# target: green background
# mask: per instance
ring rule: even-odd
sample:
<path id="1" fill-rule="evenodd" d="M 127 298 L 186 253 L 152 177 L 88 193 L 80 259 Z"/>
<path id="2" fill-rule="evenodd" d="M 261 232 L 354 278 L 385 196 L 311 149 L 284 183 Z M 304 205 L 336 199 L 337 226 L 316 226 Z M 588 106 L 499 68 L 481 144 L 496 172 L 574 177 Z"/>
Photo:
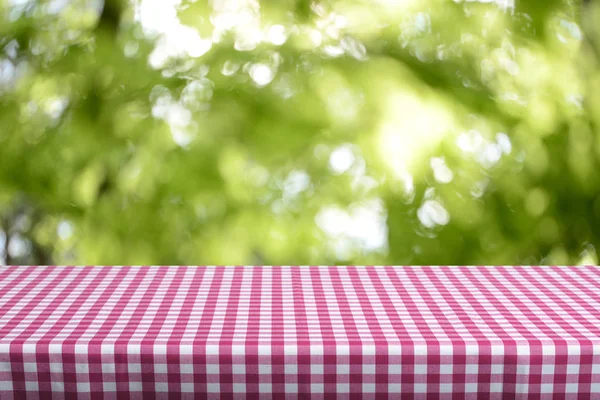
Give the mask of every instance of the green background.
<path id="1" fill-rule="evenodd" d="M 0 262 L 15 264 L 596 264 L 600 232 L 600 136 L 599 9 L 595 2 L 499 0 L 495 2 L 418 0 L 335 1 L 256 0 L 72 1 L 0 0 Z"/>

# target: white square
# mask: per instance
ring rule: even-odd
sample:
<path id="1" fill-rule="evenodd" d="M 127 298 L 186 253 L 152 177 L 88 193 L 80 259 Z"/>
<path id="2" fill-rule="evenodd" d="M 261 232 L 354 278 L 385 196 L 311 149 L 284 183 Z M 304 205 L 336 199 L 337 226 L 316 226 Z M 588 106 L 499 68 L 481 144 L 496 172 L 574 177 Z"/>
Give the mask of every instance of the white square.
<path id="1" fill-rule="evenodd" d="M 421 383 L 418 383 L 414 384 L 414 392 L 417 393 L 426 393 L 427 391 L 427 384 Z"/>
<path id="2" fill-rule="evenodd" d="M 180 355 L 192 355 L 193 353 L 193 346 L 191 345 L 180 345 Z"/>
<path id="3" fill-rule="evenodd" d="M 348 393 L 350 392 L 350 388 L 349 383 L 337 383 L 337 392 L 340 393 Z"/>
<path id="4" fill-rule="evenodd" d="M 388 386 L 388 392 L 391 393 L 401 393 L 401 384 L 397 383 L 389 383 Z"/>
<path id="5" fill-rule="evenodd" d="M 12 381 L 0 381 L 0 390 L 5 391 L 11 391 L 13 390 L 13 386 Z"/>
<path id="6" fill-rule="evenodd" d="M 154 354 L 161 355 L 165 355 L 167 352 L 167 346 L 164 344 L 154 344 L 153 349 Z"/>
<path id="7" fill-rule="evenodd" d="M 465 365 L 465 372 L 466 374 L 473 375 L 478 373 L 478 365 L 476 364 L 469 364 Z"/>
<path id="8" fill-rule="evenodd" d="M 401 374 L 402 369 L 401 365 L 397 364 L 389 364 L 388 367 L 388 374 L 392 374 L 397 375 Z"/>
<path id="9" fill-rule="evenodd" d="M 556 367 L 552 364 L 548 365 L 542 365 L 542 369 L 541 373 L 544 375 L 549 375 L 554 374 L 555 368 Z"/>
<path id="10" fill-rule="evenodd" d="M 113 364 L 102 364 L 102 372 L 105 373 L 115 373 L 115 365 Z"/>
<path id="11" fill-rule="evenodd" d="M 271 355 L 271 346 L 269 345 L 258 345 L 258 355 Z"/>
<path id="12" fill-rule="evenodd" d="M 132 391 L 142 391 L 142 387 L 143 387 L 141 382 L 131 381 L 130 380 L 129 386 L 129 390 Z"/>
<path id="13" fill-rule="evenodd" d="M 128 364 L 128 369 L 129 373 L 141 373 L 141 364 Z"/>
<path id="14" fill-rule="evenodd" d="M 502 393 L 503 391 L 503 383 L 501 382 L 494 382 L 490 384 L 490 392 L 495 393 Z"/>
<path id="15" fill-rule="evenodd" d="M 593 383 L 590 385 L 590 389 L 591 393 L 600 393 L 600 383 Z"/>
<path id="16" fill-rule="evenodd" d="M 244 355 L 245 353 L 245 346 L 243 345 L 232 345 L 232 355 Z"/>
<path id="17" fill-rule="evenodd" d="M 427 365 L 423 365 L 417 364 L 415 365 L 414 366 L 414 374 L 426 374 L 427 372 Z"/>
<path id="18" fill-rule="evenodd" d="M 322 364 L 314 364 L 312 365 L 311 366 L 311 374 L 323 374 L 324 370 L 324 368 Z"/>
<path id="19" fill-rule="evenodd" d="M 262 393 L 271 393 L 272 391 L 272 384 L 270 383 L 259 383 L 259 392 Z"/>
<path id="20" fill-rule="evenodd" d="M 139 355 L 141 352 L 141 345 L 139 344 L 127 344 L 127 354 L 134 355 Z"/>
<path id="21" fill-rule="evenodd" d="M 220 384 L 218 383 L 207 383 L 207 392 L 212 393 L 220 393 Z"/>
<path id="22" fill-rule="evenodd" d="M 517 365 L 517 374 L 522 375 L 528 375 L 530 371 L 530 366 L 528 365 Z"/>
<path id="23" fill-rule="evenodd" d="M 193 374 L 193 365 L 191 364 L 181 364 L 180 367 L 180 373 L 183 374 Z"/>
<path id="24" fill-rule="evenodd" d="M 470 393 L 477 392 L 478 384 L 476 383 L 466 383 L 465 386 L 465 392 Z"/>
<path id="25" fill-rule="evenodd" d="M 376 366 L 373 364 L 363 364 L 363 374 L 375 374 L 376 370 Z"/>
<path id="26" fill-rule="evenodd" d="M 24 364 L 23 362 L 24 372 L 30 372 L 34 373 L 37 372 L 37 364 L 35 363 L 25 362 Z"/>
<path id="27" fill-rule="evenodd" d="M 236 393 L 245 393 L 246 391 L 246 387 L 245 383 L 234 383 L 233 386 L 233 392 Z"/>
<path id="28" fill-rule="evenodd" d="M 297 355 L 297 346 L 295 345 L 284 345 L 284 355 Z"/>
<path id="29" fill-rule="evenodd" d="M 450 383 L 443 383 L 439 385 L 440 394 L 441 393 L 452 393 L 452 384 Z"/>
<path id="30" fill-rule="evenodd" d="M 11 372 L 11 369 L 10 362 L 0 362 L 0 372 Z M 28 363 L 23 363 L 26 364 Z"/>
<path id="31" fill-rule="evenodd" d="M 154 372 L 157 373 L 167 373 L 168 371 L 167 364 L 155 364 L 154 367 Z"/>
<path id="32" fill-rule="evenodd" d="M 447 374 L 452 374 L 453 370 L 453 365 L 451 364 L 440 364 L 440 374 L 444 375 Z"/>
<path id="33" fill-rule="evenodd" d="M 193 393 L 194 391 L 194 384 L 192 383 L 181 383 L 181 391 L 187 393 Z"/>
<path id="34" fill-rule="evenodd" d="M 491 355 L 495 356 L 504 355 L 504 346 L 500 345 L 492 345 L 491 348 Z"/>
<path id="35" fill-rule="evenodd" d="M 593 364 L 591 369 L 591 373 L 594 374 L 600 374 L 600 364 Z"/>
<path id="36" fill-rule="evenodd" d="M 78 382 L 77 385 L 77 390 L 80 392 L 90 392 L 91 390 L 91 388 L 90 383 L 84 382 Z"/>
<path id="37" fill-rule="evenodd" d="M 324 391 L 324 384 L 320 383 L 311 383 L 311 393 L 323 393 Z"/>
<path id="38" fill-rule="evenodd" d="M 60 373 L 63 371 L 62 366 L 62 364 L 58 363 L 50 363 L 50 372 L 56 373 Z"/>
<path id="39" fill-rule="evenodd" d="M 259 374 L 266 374 L 270 375 L 272 370 L 272 365 L 262 364 L 260 365 L 259 366 Z"/>
<path id="40" fill-rule="evenodd" d="M 245 365 L 243 364 L 233 364 L 232 367 L 232 373 L 235 374 L 245 374 Z"/>
<path id="41" fill-rule="evenodd" d="M 516 393 L 528 393 L 529 387 L 530 386 L 526 383 L 522 383 L 524 384 L 517 384 L 516 387 Z"/>
<path id="42" fill-rule="evenodd" d="M 568 364 L 566 370 L 567 374 L 578 374 L 579 372 L 579 365 L 573 364 Z"/>
<path id="43" fill-rule="evenodd" d="M 363 383 L 363 392 L 366 393 L 375 393 L 375 386 L 377 386 L 373 383 Z"/>
<path id="44" fill-rule="evenodd" d="M 478 355 L 479 353 L 479 346 L 477 345 L 466 345 L 465 348 L 465 354 L 468 355 Z"/>
<path id="45" fill-rule="evenodd" d="M 286 393 L 297 393 L 298 391 L 298 384 L 294 383 L 286 383 L 285 385 L 285 389 Z"/>
<path id="46" fill-rule="evenodd" d="M 336 368 L 337 368 L 337 373 L 340 374 L 349 374 L 350 370 L 349 365 L 345 364 L 338 364 Z"/>
<path id="47" fill-rule="evenodd" d="M 439 354 L 443 356 L 448 356 L 453 354 L 453 346 L 451 345 L 441 345 L 439 349 Z"/>
<path id="48" fill-rule="evenodd" d="M 25 385 L 26 390 L 31 391 L 35 391 L 39 390 L 38 382 L 31 382 L 27 381 L 26 380 Z M 0 384 L 0 388 L 3 388 L 2 384 Z M 89 385 L 88 383 L 88 388 L 87 392 L 89 392 Z M 79 390 L 80 392 L 84 392 L 83 390 Z"/>
<path id="49" fill-rule="evenodd" d="M 169 391 L 167 382 L 156 382 L 155 384 L 155 388 L 156 392 L 167 392 Z"/>
<path id="50" fill-rule="evenodd" d="M 86 345 L 77 344 L 74 346 L 74 350 L 75 354 L 87 354 L 88 352 L 88 346 Z"/>
<path id="51" fill-rule="evenodd" d="M 547 346 L 542 346 L 542 354 L 545 355 L 555 355 L 555 347 L 552 345 L 545 345 Z"/>
<path id="52" fill-rule="evenodd" d="M 350 350 L 348 345 L 337 345 L 336 348 L 336 354 L 339 356 L 346 356 L 350 354 Z"/>
<path id="53" fill-rule="evenodd" d="M 321 345 L 310 345 L 310 354 L 313 355 L 317 356 L 318 355 L 323 355 L 323 346 Z"/>
<path id="54" fill-rule="evenodd" d="M 114 347 L 113 345 L 103 344 L 101 346 L 101 354 L 104 355 L 110 355 L 114 354 Z"/>
<path id="55" fill-rule="evenodd" d="M 492 364 L 491 367 L 491 373 L 494 374 L 502 374 L 503 372 L 503 365 L 497 364 Z"/>
<path id="56" fill-rule="evenodd" d="M 427 355 L 427 346 L 425 345 L 415 345 L 414 350 L 414 355 L 417 356 L 422 356 Z"/>
<path id="57" fill-rule="evenodd" d="M 554 388 L 552 383 L 542 383 L 540 387 L 540 392 L 543 393 L 552 393 L 554 392 Z"/>
<path id="58" fill-rule="evenodd" d="M 401 346 L 397 345 L 390 345 L 388 349 L 388 353 L 389 355 L 400 356 L 401 354 Z"/>
<path id="59" fill-rule="evenodd" d="M 577 393 L 578 391 L 578 384 L 576 383 L 567 383 L 565 386 L 565 392 L 568 393 Z"/>
<path id="60" fill-rule="evenodd" d="M 516 347 L 518 356 L 519 355 L 529 355 L 530 353 L 530 347 L 527 345 L 517 345 Z"/>
<path id="61" fill-rule="evenodd" d="M 209 355 L 218 355 L 219 353 L 219 346 L 217 345 L 207 344 L 206 347 L 206 354 Z"/>
<path id="62" fill-rule="evenodd" d="M 363 345 L 362 352 L 363 350 L 363 355 L 375 355 L 376 351 L 375 346 L 373 345 Z"/>
<path id="63" fill-rule="evenodd" d="M 48 346 L 48 350 L 50 354 L 62 354 L 62 345 L 60 344 L 49 344 Z"/>
<path id="64" fill-rule="evenodd" d="M 206 373 L 209 374 L 219 374 L 219 365 L 211 364 L 207 364 L 206 367 Z"/>
<path id="65" fill-rule="evenodd" d="M 287 374 L 297 374 L 298 370 L 298 369 L 297 365 L 293 364 L 286 364 L 284 367 L 284 373 Z"/>
<path id="66" fill-rule="evenodd" d="M 116 391 L 116 383 L 114 382 L 104 382 L 103 387 L 105 392 L 106 391 Z"/>

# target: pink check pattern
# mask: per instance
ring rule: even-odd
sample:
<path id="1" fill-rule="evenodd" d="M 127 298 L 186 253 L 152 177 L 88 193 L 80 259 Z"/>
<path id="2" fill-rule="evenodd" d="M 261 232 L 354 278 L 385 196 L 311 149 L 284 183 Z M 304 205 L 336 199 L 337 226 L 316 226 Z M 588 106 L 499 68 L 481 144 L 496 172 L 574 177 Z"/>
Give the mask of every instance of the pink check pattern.
<path id="1" fill-rule="evenodd" d="M 600 267 L 308 267 L 0 267 L 0 399 L 43 398 L 61 399 L 240 398 L 355 398 L 518 398 L 600 398 Z"/>

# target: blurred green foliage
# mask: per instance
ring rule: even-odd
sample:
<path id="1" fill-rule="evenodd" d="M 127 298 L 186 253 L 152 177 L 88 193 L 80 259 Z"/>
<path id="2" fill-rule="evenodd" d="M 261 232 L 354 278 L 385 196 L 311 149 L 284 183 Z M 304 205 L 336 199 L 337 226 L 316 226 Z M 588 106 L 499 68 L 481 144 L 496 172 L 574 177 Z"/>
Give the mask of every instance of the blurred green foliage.
<path id="1" fill-rule="evenodd" d="M 598 67 L 600 40 L 598 3 L 566 0 L 539 1 L 359 0 L 133 0 L 43 0 L 0 0 L 0 262 L 15 264 L 596 264 L 600 233 L 600 76 Z"/>

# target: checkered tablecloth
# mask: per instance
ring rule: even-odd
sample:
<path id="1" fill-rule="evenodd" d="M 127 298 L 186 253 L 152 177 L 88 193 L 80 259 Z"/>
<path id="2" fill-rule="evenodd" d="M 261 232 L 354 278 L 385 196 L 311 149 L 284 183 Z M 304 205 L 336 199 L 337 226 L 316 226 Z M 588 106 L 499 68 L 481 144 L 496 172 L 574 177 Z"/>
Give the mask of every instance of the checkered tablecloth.
<path id="1" fill-rule="evenodd" d="M 600 398 L 600 267 L 288 267 L 0 267 L 0 399 L 125 398 L 305 398 L 399 398 L 401 393 L 409 398 Z"/>

